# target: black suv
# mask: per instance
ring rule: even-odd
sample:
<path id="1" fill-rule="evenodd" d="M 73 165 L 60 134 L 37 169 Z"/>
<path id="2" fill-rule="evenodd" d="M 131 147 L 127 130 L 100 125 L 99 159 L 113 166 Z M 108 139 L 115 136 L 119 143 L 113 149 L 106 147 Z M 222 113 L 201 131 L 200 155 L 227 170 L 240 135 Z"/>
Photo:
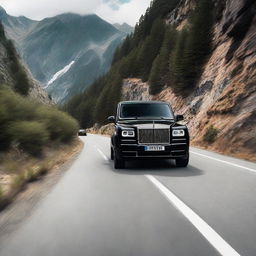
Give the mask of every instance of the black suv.
<path id="1" fill-rule="evenodd" d="M 183 167 L 187 166 L 189 161 L 189 135 L 187 127 L 176 122 L 183 120 L 183 116 L 181 115 L 174 116 L 171 106 L 168 103 L 159 101 L 125 101 L 118 104 L 116 112 L 116 116 L 110 116 L 107 121 L 115 123 L 115 131 L 111 138 L 111 159 L 114 160 L 114 165 L 116 169 L 123 168 L 125 167 L 125 160 L 134 159 L 162 158 L 165 159 L 176 159 L 176 166 Z"/>

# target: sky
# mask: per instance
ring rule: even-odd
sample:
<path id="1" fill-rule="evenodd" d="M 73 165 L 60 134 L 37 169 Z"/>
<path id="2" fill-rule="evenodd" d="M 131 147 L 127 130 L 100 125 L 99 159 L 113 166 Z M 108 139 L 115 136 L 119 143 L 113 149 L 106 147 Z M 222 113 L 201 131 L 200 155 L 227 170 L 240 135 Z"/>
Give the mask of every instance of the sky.
<path id="1" fill-rule="evenodd" d="M 40 20 L 47 17 L 51 17 L 62 13 L 71 12 L 81 14 L 85 14 L 94 13 L 107 21 L 111 23 L 123 23 L 125 22 L 133 26 L 138 22 L 140 16 L 145 13 L 146 9 L 150 4 L 150 0 L 0 0 L 0 5 L 6 10 L 8 14 L 15 16 L 20 16 L 22 15 L 35 20 Z"/>

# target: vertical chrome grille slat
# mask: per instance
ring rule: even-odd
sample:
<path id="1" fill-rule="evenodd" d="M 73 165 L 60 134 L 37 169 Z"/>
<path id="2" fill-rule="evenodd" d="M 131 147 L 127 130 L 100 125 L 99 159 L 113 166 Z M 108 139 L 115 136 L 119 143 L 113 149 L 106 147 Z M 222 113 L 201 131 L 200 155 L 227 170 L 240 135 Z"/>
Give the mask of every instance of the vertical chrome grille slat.
<path id="1" fill-rule="evenodd" d="M 170 142 L 170 129 L 139 129 L 139 143 L 142 144 L 169 144 Z"/>

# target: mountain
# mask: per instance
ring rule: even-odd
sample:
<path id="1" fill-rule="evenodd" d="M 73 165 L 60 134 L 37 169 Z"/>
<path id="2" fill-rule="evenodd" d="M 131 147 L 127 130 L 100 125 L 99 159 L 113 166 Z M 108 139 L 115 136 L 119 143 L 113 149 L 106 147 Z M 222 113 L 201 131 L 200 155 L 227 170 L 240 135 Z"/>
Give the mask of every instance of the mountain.
<path id="1" fill-rule="evenodd" d="M 0 19 L 3 25 L 4 25 L 5 31 L 8 37 L 12 39 L 19 45 L 22 40 L 23 36 L 24 36 L 32 30 L 33 28 L 38 22 L 27 18 L 23 16 L 18 17 L 14 17 L 7 14 L 5 10 L 0 5 Z"/>
<path id="2" fill-rule="evenodd" d="M 91 127 L 96 123 L 105 125 L 107 116 L 113 115 L 117 103 L 121 100 L 134 100 L 143 98 L 150 99 L 163 100 L 171 103 L 176 113 L 183 114 L 190 131 L 192 145 L 255 161 L 256 149 L 255 133 L 256 129 L 256 56 L 256 10 L 255 1 L 249 0 L 197 0 L 154 0 L 135 28 L 134 33 L 128 36 L 115 52 L 111 69 L 103 78 L 98 80 L 82 94 L 71 99 L 65 107 L 67 111 L 79 120 L 83 127 Z"/>
<path id="3" fill-rule="evenodd" d="M 14 17 L 10 16 L 2 9 L 1 13 L 2 21 L 6 29 L 8 37 L 14 40 L 18 48 L 19 53 L 35 79 L 41 83 L 56 102 L 63 102 L 73 95 L 83 91 L 89 85 L 98 77 L 108 71 L 111 63 L 113 54 L 116 48 L 121 42 L 126 34 L 100 18 L 95 14 L 83 16 L 71 13 L 67 13 L 53 17 L 44 19 L 41 21 L 33 21 L 23 17 Z"/>
<path id="4" fill-rule="evenodd" d="M 119 30 L 127 34 L 129 34 L 133 32 L 134 30 L 134 28 L 128 24 L 126 23 L 121 24 L 117 23 L 112 24 Z"/>

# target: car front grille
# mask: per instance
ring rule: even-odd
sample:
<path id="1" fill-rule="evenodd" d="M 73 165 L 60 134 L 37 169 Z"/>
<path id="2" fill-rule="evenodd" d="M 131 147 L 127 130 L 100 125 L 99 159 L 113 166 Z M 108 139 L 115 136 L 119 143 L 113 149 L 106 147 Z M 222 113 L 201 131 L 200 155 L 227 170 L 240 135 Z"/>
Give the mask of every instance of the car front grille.
<path id="1" fill-rule="evenodd" d="M 170 130 L 168 129 L 139 129 L 138 136 L 139 134 L 139 143 L 142 144 L 169 144 L 170 142 Z"/>

